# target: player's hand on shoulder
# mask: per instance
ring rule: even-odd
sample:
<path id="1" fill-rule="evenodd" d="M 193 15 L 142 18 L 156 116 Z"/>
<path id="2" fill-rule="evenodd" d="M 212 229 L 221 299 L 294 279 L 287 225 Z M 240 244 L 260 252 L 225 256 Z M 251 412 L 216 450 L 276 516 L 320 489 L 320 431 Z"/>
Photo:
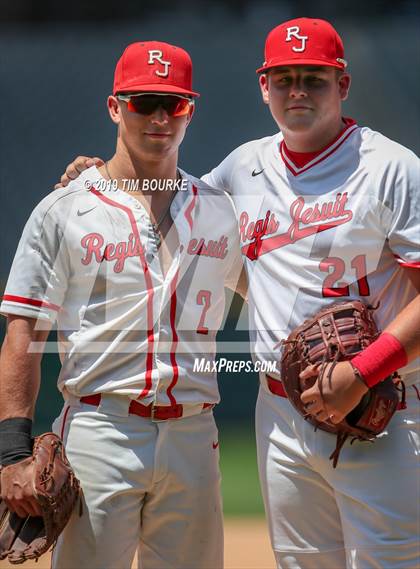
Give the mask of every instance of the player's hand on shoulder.
<path id="1" fill-rule="evenodd" d="M 360 401 L 364 394 L 368 391 L 368 387 L 356 376 L 350 363 L 345 361 L 336 364 L 331 376 L 331 380 L 328 379 L 329 371 L 332 364 L 328 364 L 324 372 L 322 384 L 322 394 L 321 394 L 318 381 L 310 388 L 304 391 L 301 396 L 301 400 L 305 405 L 306 411 L 320 421 L 324 421 L 328 419 L 332 422 L 336 424 L 343 420 L 347 414 L 355 408 Z M 317 366 L 309 366 L 300 374 L 300 378 L 304 380 L 318 373 Z"/>
<path id="2" fill-rule="evenodd" d="M 75 179 L 85 170 L 95 165 L 97 166 L 101 166 L 105 163 L 101 158 L 95 157 L 78 156 L 76 159 L 67 166 L 65 172 L 61 177 L 60 182 L 55 185 L 53 189 L 58 189 L 67 186 L 71 181 Z"/>

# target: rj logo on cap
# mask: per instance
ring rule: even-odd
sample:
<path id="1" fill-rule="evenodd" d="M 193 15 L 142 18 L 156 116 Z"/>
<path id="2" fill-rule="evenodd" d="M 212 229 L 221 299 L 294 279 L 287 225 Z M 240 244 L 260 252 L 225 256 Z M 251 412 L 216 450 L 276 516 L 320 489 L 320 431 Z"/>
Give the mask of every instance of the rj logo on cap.
<path id="1" fill-rule="evenodd" d="M 301 47 L 292 46 L 292 50 L 296 52 L 302 52 L 305 50 L 306 42 L 307 38 L 308 40 L 308 36 L 299 35 L 300 30 L 299 26 L 293 26 L 287 28 L 287 33 L 286 40 L 284 41 L 288 42 L 292 41 L 292 37 L 302 42 L 300 46 Z"/>
<path id="2" fill-rule="evenodd" d="M 331 24 L 325 20 L 309 18 L 297 18 L 283 23 L 271 30 L 266 39 L 264 54 L 264 65 L 258 69 L 256 73 L 264 73 L 275 67 L 295 65 L 322 66 L 332 66 L 343 70 L 347 66 L 344 57 L 344 48 L 342 40 L 337 32 Z"/>
<path id="3" fill-rule="evenodd" d="M 113 95 L 119 95 L 141 93 L 156 93 L 175 94 L 188 97 L 196 97 L 200 95 L 192 90 L 192 63 L 189 54 L 182 48 L 158 41 L 142 41 L 129 44 L 125 49 L 116 66 L 114 76 Z"/>
<path id="4" fill-rule="evenodd" d="M 172 62 L 163 60 L 163 52 L 160 50 L 153 50 L 153 49 L 148 51 L 149 55 L 148 64 L 151 65 L 155 64 L 157 62 L 164 66 L 164 71 L 162 72 L 157 69 L 155 70 L 155 74 L 161 77 L 167 77 L 169 73 L 169 67 Z"/>

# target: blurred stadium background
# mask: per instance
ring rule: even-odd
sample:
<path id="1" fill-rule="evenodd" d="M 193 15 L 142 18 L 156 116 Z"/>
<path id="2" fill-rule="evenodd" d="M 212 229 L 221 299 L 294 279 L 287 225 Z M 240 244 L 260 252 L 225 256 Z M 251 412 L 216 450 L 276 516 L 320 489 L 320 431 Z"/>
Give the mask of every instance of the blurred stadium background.
<path id="1" fill-rule="evenodd" d="M 126 0 L 122 2 L 103 0 L 60 3 L 50 0 L 2 0 L 0 14 L 1 90 L 0 159 L 1 226 L 0 288 L 2 292 L 22 228 L 33 207 L 53 186 L 70 160 L 78 154 L 95 155 L 106 158 L 112 155 L 115 137 L 114 127 L 108 118 L 105 101 L 111 90 L 114 66 L 124 47 L 131 41 L 157 39 L 181 45 L 191 53 L 195 67 L 194 86 L 202 95 L 198 102 L 197 111 L 181 150 L 180 165 L 197 176 L 205 173 L 241 142 L 275 133 L 275 125 L 260 98 L 255 71 L 262 61 L 266 33 L 280 21 L 299 16 L 322 17 L 331 20 L 344 39 L 353 83 L 349 100 L 345 105 L 346 115 L 395 139 L 419 153 L 420 148 L 418 95 L 419 91 L 419 4 L 413 0 L 332 2 L 327 0 L 261 1 Z M 220 442 L 225 510 L 227 515 L 262 516 L 262 503 L 258 488 L 253 423 L 253 411 L 257 390 L 257 378 L 250 374 L 222 374 L 220 381 L 222 401 L 216 412 L 221 432 Z M 60 365 L 56 354 L 47 354 L 43 362 L 43 383 L 36 416 L 36 432 L 47 430 L 62 405 L 54 384 Z M 246 341 L 246 334 L 233 331 L 232 324 L 241 304 L 237 302 L 221 338 Z M 0 333 L 4 335 L 4 321 L 2 317 Z"/>

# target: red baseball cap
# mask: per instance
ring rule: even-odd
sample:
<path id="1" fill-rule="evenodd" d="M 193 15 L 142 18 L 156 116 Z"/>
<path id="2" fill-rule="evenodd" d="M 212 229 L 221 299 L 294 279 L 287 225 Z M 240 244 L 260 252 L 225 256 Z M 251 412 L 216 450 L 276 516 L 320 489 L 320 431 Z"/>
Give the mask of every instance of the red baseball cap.
<path id="1" fill-rule="evenodd" d="M 188 53 L 180 47 L 157 41 L 144 41 L 130 44 L 125 50 L 118 62 L 115 71 L 114 79 L 113 94 L 132 92 L 138 92 L 177 93 L 194 97 L 199 97 L 198 93 L 192 91 L 192 62 Z"/>
<path id="2" fill-rule="evenodd" d="M 292 65 L 311 65 L 330 66 L 345 70 L 347 63 L 344 58 L 344 48 L 342 40 L 337 32 L 330 23 L 322 19 L 298 18 L 283 23 L 276 27 L 268 34 L 265 45 L 265 60 L 262 67 L 256 70 L 258 74 L 274 67 Z"/>

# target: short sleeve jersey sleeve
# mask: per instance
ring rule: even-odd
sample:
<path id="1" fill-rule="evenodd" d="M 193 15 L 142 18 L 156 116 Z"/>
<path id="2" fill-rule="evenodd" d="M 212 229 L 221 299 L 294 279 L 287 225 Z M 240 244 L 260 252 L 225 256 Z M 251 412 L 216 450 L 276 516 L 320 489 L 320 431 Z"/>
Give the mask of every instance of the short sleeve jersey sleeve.
<path id="1" fill-rule="evenodd" d="M 56 197 L 47 196 L 33 211 L 24 228 L 13 262 L 0 308 L 0 312 L 6 315 L 11 314 L 47 320 L 53 324 L 62 305 L 66 290 L 69 271 L 69 261 L 62 224 L 59 219 L 58 212 L 54 205 Z"/>
<path id="2" fill-rule="evenodd" d="M 403 266 L 420 267 L 420 160 L 410 151 L 403 149 L 402 155 L 398 157 L 396 165 L 389 178 L 385 195 L 385 203 L 390 210 L 387 236 L 390 247 L 398 262 Z"/>

